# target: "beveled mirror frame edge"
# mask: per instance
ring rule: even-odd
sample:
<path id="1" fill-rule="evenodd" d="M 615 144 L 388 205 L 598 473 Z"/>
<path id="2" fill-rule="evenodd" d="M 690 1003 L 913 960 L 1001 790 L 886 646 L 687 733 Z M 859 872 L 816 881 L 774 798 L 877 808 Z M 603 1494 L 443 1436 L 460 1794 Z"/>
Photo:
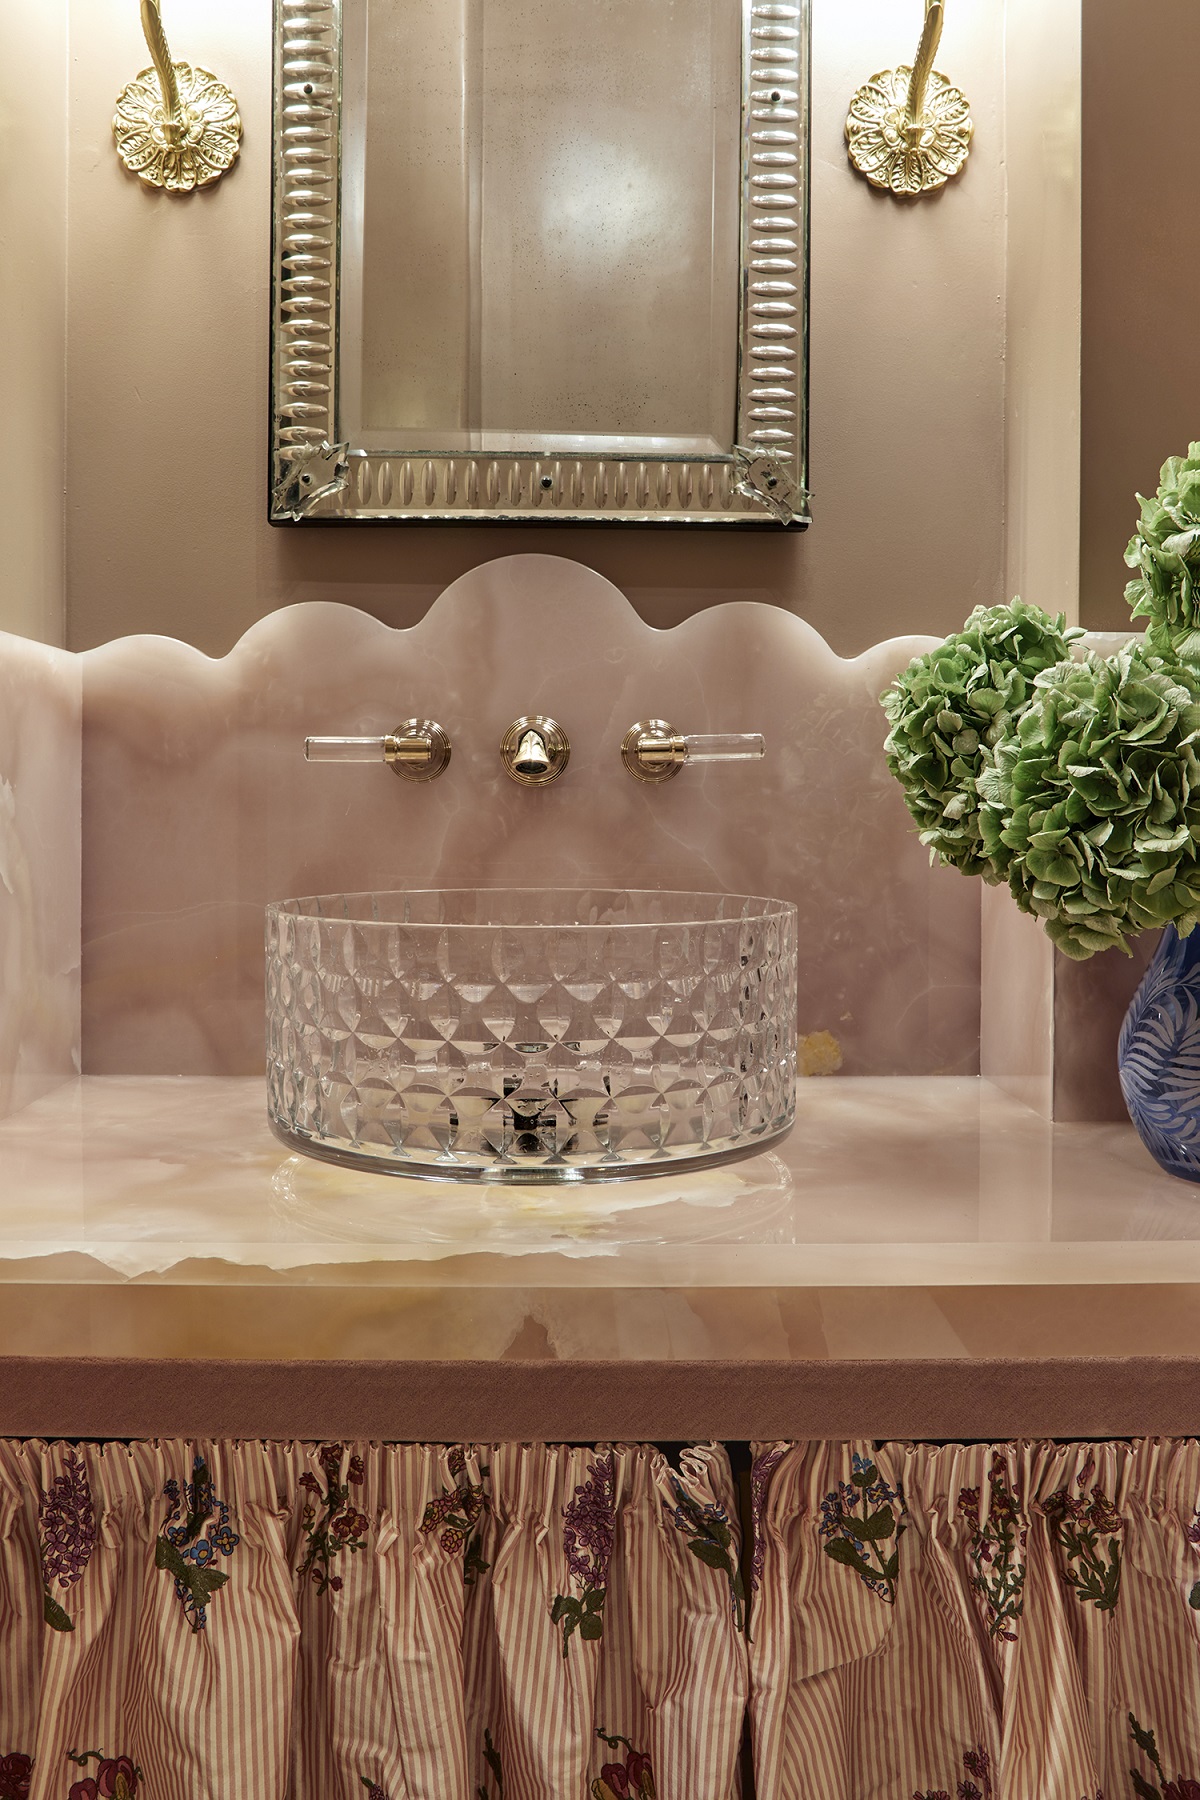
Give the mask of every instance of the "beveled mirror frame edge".
<path id="1" fill-rule="evenodd" d="M 807 486 L 810 46 L 810 0 L 742 0 L 741 240 L 736 440 L 729 454 L 704 460 L 365 451 L 337 440 L 337 335 L 340 232 L 341 0 L 274 0 L 274 76 L 270 498 L 270 523 L 519 523 L 804 527 L 811 521 Z M 766 256 L 759 247 L 763 237 L 788 239 L 795 248 Z M 768 379 L 755 387 L 756 358 Z"/>

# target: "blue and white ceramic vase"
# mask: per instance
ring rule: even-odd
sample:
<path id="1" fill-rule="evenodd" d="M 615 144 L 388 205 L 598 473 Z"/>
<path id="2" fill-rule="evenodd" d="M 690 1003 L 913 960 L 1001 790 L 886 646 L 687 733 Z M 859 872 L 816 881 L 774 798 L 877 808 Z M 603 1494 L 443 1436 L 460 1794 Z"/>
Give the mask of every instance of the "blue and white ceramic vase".
<path id="1" fill-rule="evenodd" d="M 1125 1015 L 1118 1043 L 1119 1078 L 1128 1113 L 1145 1147 L 1165 1171 L 1189 1181 L 1200 1182 L 1200 928 L 1181 940 L 1173 926 L 1168 925 Z"/>

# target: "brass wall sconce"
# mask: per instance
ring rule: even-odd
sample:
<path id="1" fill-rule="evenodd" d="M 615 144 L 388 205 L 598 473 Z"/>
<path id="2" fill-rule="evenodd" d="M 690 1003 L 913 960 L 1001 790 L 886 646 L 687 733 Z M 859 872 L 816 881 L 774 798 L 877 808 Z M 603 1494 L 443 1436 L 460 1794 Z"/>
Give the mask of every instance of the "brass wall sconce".
<path id="1" fill-rule="evenodd" d="M 876 73 L 853 97 L 845 129 L 850 163 L 874 186 L 900 196 L 914 197 L 940 187 L 961 171 L 968 157 L 974 127 L 965 95 L 932 67 L 943 29 L 944 0 L 926 0 L 924 25 L 914 64 Z"/>
<path id="2" fill-rule="evenodd" d="M 208 70 L 172 59 L 161 20 L 159 0 L 141 0 L 141 21 L 154 66 L 142 71 L 119 95 L 113 122 L 117 152 L 125 167 L 149 185 L 174 192 L 187 192 L 216 181 L 230 168 L 239 154 L 241 126 L 235 95 Z"/>

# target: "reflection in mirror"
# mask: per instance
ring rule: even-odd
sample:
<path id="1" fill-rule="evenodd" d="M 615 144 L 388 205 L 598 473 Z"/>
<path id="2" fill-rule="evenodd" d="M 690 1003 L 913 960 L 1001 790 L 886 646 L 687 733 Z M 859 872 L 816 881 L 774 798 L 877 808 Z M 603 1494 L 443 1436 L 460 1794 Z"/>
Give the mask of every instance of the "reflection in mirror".
<path id="1" fill-rule="evenodd" d="M 635 0 L 360 0 L 345 10 L 344 81 L 351 103 L 343 138 L 343 431 L 353 442 L 376 448 L 619 454 L 636 437 L 646 453 L 717 454 L 732 440 L 736 399 L 740 21 L 729 0 L 658 6 Z"/>
<path id="2" fill-rule="evenodd" d="M 807 4 L 712 0 L 277 0 L 276 261 L 273 518 L 529 518 L 805 523 Z"/>

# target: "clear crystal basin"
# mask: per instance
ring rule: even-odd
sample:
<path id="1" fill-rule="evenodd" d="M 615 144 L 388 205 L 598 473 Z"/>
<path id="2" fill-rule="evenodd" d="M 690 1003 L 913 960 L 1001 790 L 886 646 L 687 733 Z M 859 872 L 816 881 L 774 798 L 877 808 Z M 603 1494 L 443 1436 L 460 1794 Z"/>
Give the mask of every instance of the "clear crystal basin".
<path id="1" fill-rule="evenodd" d="M 313 1155 L 408 1176 L 518 1183 L 625 1179 L 761 1151 L 784 1135 L 794 1120 L 797 1004 L 796 907 L 786 902 L 749 896 L 645 891 L 474 889 L 313 897 L 274 904 L 267 909 L 268 1110 L 273 1129 L 290 1147 Z"/>

